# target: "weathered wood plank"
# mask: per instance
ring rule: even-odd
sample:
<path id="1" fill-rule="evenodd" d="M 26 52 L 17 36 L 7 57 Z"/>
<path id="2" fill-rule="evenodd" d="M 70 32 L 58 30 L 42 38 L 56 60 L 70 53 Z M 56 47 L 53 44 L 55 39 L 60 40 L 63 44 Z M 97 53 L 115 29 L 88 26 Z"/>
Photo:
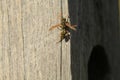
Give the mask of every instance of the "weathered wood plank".
<path id="1" fill-rule="evenodd" d="M 2 70 L 1 74 L 2 73 L 1 79 L 3 80 L 7 79 L 5 80 L 9 80 L 10 76 L 9 75 L 10 71 L 9 66 L 9 53 L 8 55 L 9 51 L 9 35 L 8 22 L 7 24 L 8 18 L 7 3 L 7 1 L 6 0 L 2 1 L 1 1 L 0 5 L 1 3 L 1 14 L 2 12 L 1 17 L 1 21 L 2 23 L 0 27 L 1 27 L 1 44 L 2 48 L 1 52 L 2 50 L 1 55 L 1 72 Z M 4 3 L 4 7 L 3 5 Z"/>
<path id="2" fill-rule="evenodd" d="M 3 25 L 1 26 L 2 30 L 2 56 L 3 60 L 2 58 L 3 74 L 3 80 L 5 79 L 6 80 L 10 80 L 10 79 L 14 80 L 18 80 L 18 79 L 22 80 L 23 78 L 23 67 L 24 69 L 23 60 L 23 53 L 22 49 L 23 45 L 22 44 L 21 27 L 21 9 L 20 0 L 13 0 L 15 1 L 9 0 L 3 0 L 1 1 L 2 9 L 1 7 L 2 13 L 2 23 Z"/>
<path id="3" fill-rule="evenodd" d="M 59 14 L 61 13 L 60 10 L 60 0 L 56 0 L 52 1 L 48 0 L 44 1 L 45 0 L 37 0 L 33 1 L 29 0 L 1 0 L 0 3 L 0 80 L 59 80 L 61 79 L 60 72 L 60 52 L 60 48 L 61 44 L 56 44 L 56 43 L 59 39 L 59 30 L 57 29 L 50 32 L 48 30 L 51 26 L 56 24 L 60 22 L 58 18 Z M 65 80 L 70 80 L 71 75 L 70 72 L 70 46 L 69 41 L 67 44 L 63 42 L 63 46 L 62 50 L 63 54 L 62 63 L 62 79 Z M 68 7 L 67 0 L 63 2 L 64 17 L 68 15 Z"/>

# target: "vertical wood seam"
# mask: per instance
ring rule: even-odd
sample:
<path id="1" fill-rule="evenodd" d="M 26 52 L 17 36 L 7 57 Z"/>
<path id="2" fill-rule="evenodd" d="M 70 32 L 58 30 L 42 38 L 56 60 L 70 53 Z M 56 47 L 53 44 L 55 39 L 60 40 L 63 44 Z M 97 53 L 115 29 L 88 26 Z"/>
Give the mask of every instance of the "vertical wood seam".
<path id="1" fill-rule="evenodd" d="M 61 40 L 60 52 L 61 50 L 60 55 L 60 80 L 62 80 L 62 71 L 63 73 L 62 68 L 62 52 L 63 54 L 62 49 L 62 42 Z"/>
<path id="2" fill-rule="evenodd" d="M 23 19 L 22 8 L 23 8 L 22 5 L 22 0 L 21 1 L 21 29 L 22 37 L 22 41 L 23 45 L 22 43 L 23 49 L 23 57 L 24 69 L 24 74 L 23 72 L 24 76 L 24 80 L 26 80 L 26 73 L 25 60 L 25 54 L 24 50 L 25 46 L 24 48 L 25 41 L 24 38 L 23 25 Z"/>

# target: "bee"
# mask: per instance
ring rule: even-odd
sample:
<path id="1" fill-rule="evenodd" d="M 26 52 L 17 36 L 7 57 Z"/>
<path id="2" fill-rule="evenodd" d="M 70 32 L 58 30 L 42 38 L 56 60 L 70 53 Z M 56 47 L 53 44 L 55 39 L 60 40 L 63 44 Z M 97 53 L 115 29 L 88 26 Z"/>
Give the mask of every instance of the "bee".
<path id="1" fill-rule="evenodd" d="M 71 25 L 66 18 L 62 17 L 61 18 L 61 23 L 57 24 L 53 26 L 49 29 L 50 31 L 56 28 L 60 28 L 61 31 L 60 36 L 60 40 L 56 43 L 61 42 L 63 41 L 61 40 L 65 39 L 67 42 L 70 38 L 70 29 L 76 31 L 76 27 L 75 29 L 76 25 Z"/>

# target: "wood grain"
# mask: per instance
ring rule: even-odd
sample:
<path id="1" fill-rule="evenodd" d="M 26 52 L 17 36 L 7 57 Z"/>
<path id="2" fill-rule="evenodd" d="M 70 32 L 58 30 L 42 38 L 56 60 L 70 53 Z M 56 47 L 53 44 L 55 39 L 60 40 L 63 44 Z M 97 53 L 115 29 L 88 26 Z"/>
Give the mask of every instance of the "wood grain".
<path id="1" fill-rule="evenodd" d="M 56 43 L 59 39 L 59 30 L 48 31 L 49 27 L 53 25 L 60 22 L 60 20 L 56 18 L 60 13 L 60 0 L 53 0 L 55 1 L 49 0 L 0 0 L 0 80 L 60 80 L 60 51 L 60 44 L 56 44 Z M 63 45 L 62 53 L 63 51 L 62 62 L 63 60 L 62 69 L 62 79 L 65 80 L 69 80 L 71 79 L 70 68 L 70 46 L 69 41 L 66 45 L 63 40 Z M 67 0 L 65 0 L 64 2 L 63 0 L 64 12 L 65 16 L 68 15 L 68 7 Z"/>

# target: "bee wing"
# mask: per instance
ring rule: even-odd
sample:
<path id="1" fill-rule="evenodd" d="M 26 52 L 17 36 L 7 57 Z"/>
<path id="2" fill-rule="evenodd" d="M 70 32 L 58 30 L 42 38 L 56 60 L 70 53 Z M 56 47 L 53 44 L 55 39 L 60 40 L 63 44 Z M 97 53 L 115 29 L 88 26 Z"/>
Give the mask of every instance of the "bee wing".
<path id="1" fill-rule="evenodd" d="M 77 27 L 77 25 L 72 25 L 73 27 Z"/>
<path id="2" fill-rule="evenodd" d="M 58 25 L 52 26 L 49 30 L 49 31 L 54 29 L 55 28 L 59 27 L 60 26 L 62 25 L 60 24 L 56 24 Z"/>
<path id="3" fill-rule="evenodd" d="M 68 23 L 66 23 L 66 26 L 75 31 L 76 31 L 76 30 L 75 26 L 72 26 Z"/>

